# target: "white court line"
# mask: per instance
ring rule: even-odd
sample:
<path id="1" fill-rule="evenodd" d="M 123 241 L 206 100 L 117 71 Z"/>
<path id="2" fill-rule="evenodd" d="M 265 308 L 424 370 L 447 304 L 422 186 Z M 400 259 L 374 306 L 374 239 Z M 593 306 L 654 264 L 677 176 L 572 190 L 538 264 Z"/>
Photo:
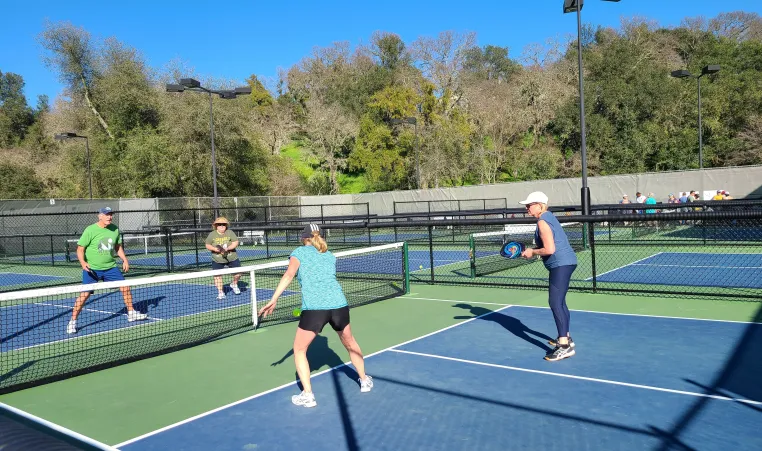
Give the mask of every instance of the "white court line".
<path id="1" fill-rule="evenodd" d="M 679 265 L 661 264 L 639 263 L 632 263 L 629 265 L 638 266 L 668 267 L 691 268 L 701 268 L 724 269 L 762 269 L 762 266 L 727 266 L 705 265 Z"/>
<path id="2" fill-rule="evenodd" d="M 294 381 L 237 401 L 228 404 L 181 421 L 142 435 L 113 446 L 119 448 L 188 423 L 226 409 L 249 401 L 265 395 L 298 384 Z M 405 345 L 428 337 L 465 324 L 495 312 L 489 312 L 484 314 L 438 330 L 433 332 L 407 341 L 381 350 L 365 356 L 366 359 L 392 350 L 397 347 Z M 342 367 L 348 366 L 350 362 L 345 363 L 311 375 L 313 378 L 317 376 L 325 374 Z M 512 306 L 509 305 L 496 311 L 500 311 Z"/>
<path id="3" fill-rule="evenodd" d="M 44 426 L 61 434 L 70 437 L 87 444 L 96 449 L 110 451 L 119 451 L 115 448 L 111 447 L 96 440 L 44 419 L 12 406 L 0 402 L 0 410 L 6 410 L 27 420 Z"/>
<path id="4" fill-rule="evenodd" d="M 725 401 L 732 401 L 754 405 L 762 405 L 761 401 L 706 394 L 658 387 L 646 385 L 629 383 L 604 379 L 594 378 L 532 369 L 502 365 L 444 356 L 396 349 L 390 349 L 394 352 L 425 357 L 470 364 L 510 370 L 529 373 L 587 381 L 649 390 L 697 397 L 708 398 Z"/>
<path id="5" fill-rule="evenodd" d="M 753 324 L 762 325 L 762 322 L 747 321 L 727 320 L 688 317 L 680 317 L 657 315 L 652 315 L 629 313 L 610 312 L 575 309 L 570 309 L 570 311 L 576 312 L 607 315 L 630 316 L 648 318 L 655 318 L 700 321 L 743 324 Z M 459 300 L 437 299 L 433 298 L 411 297 L 406 295 L 400 298 L 407 299 L 426 300 L 433 301 L 453 303 L 453 302 L 460 303 L 479 304 L 501 306 L 509 306 L 521 308 L 546 309 L 550 307 L 513 304 L 506 304 L 483 302 L 475 301 Z"/>
<path id="6" fill-rule="evenodd" d="M 641 259 L 635 261 L 627 264 L 608 271 L 598 274 L 596 274 L 596 278 L 601 276 L 624 268 L 631 265 L 641 262 L 650 258 L 655 257 L 663 253 L 664 252 L 658 252 L 658 253 L 650 255 Z M 588 278 L 583 280 L 587 281 L 591 281 L 594 279 L 591 277 Z"/>

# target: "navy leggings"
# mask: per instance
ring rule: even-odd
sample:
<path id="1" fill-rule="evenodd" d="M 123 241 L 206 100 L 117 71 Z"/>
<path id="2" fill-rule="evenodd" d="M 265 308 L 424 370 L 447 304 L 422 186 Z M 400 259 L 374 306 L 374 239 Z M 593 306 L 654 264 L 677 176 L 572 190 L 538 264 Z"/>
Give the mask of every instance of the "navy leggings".
<path id="1" fill-rule="evenodd" d="M 558 337 L 566 337 L 569 331 L 570 313 L 566 303 L 566 296 L 569 286 L 572 274 L 576 268 L 576 265 L 567 265 L 549 269 L 549 305 L 552 311 L 558 332 Z"/>

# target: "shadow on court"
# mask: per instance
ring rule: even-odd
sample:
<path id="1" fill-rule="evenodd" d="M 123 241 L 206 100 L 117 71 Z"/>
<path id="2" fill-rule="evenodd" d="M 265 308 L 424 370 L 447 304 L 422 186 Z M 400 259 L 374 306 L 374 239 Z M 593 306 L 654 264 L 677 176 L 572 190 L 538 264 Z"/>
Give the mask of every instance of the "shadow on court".
<path id="1" fill-rule="evenodd" d="M 541 332 L 529 328 L 518 319 L 502 312 L 494 312 L 488 309 L 464 303 L 454 304 L 453 307 L 460 308 L 468 311 L 473 316 L 455 316 L 454 319 L 472 319 L 480 316 L 479 320 L 487 321 L 491 321 L 498 324 L 517 337 L 530 343 L 547 352 L 553 351 L 547 343 L 548 340 L 552 340 L 552 338 Z"/>
<path id="2" fill-rule="evenodd" d="M 310 364 L 310 368 L 313 372 L 325 369 L 337 368 L 329 373 L 335 388 L 339 409 L 341 416 L 347 449 L 352 450 L 358 450 L 359 448 L 355 431 L 349 412 L 344 391 L 338 378 L 348 377 L 354 381 L 357 381 L 359 377 L 358 373 L 352 367 L 345 365 L 341 357 L 333 350 L 329 347 L 327 338 L 321 335 L 317 335 L 308 349 L 307 353 L 307 357 Z M 271 366 L 280 365 L 293 356 L 293 349 L 289 349 L 282 358 L 277 361 L 272 363 Z M 296 371 L 295 376 L 299 389 L 303 389 Z"/>
<path id="3" fill-rule="evenodd" d="M 734 350 L 718 373 L 714 381 L 710 386 L 706 386 L 690 379 L 684 379 L 694 385 L 704 394 L 744 399 L 762 402 L 762 384 L 758 381 L 762 371 L 762 323 L 762 305 L 757 311 L 751 323 L 746 325 L 746 329 L 736 344 Z M 698 398 L 677 420 L 671 430 L 664 431 L 654 427 L 650 427 L 661 439 L 662 443 L 657 449 L 661 451 L 680 448 L 679 436 L 710 407 L 710 403 L 715 402 L 710 398 Z M 762 412 L 762 408 L 754 404 L 742 403 L 749 408 L 749 415 L 758 415 Z"/>

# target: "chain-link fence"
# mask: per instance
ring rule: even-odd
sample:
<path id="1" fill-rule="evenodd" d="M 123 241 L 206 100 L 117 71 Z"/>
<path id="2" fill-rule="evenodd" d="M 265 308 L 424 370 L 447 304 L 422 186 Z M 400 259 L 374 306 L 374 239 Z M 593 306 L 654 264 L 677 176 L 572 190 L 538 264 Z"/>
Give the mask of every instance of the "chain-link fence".
<path id="1" fill-rule="evenodd" d="M 619 214 L 615 205 L 603 215 L 588 216 L 556 214 L 577 256 L 578 265 L 571 282 L 572 289 L 599 292 L 762 300 L 762 209 L 735 210 L 654 212 Z M 518 287 L 540 289 L 547 288 L 547 271 L 540 260 L 507 259 L 499 255 L 500 248 L 509 241 L 519 241 L 532 246 L 537 223 L 533 218 L 519 217 L 383 222 L 371 218 L 365 221 L 325 222 L 323 229 L 331 250 L 356 248 L 401 241 L 408 241 L 410 279 L 420 283 Z M 77 283 L 82 276 L 76 257 L 76 235 L 50 234 L 0 238 L 2 273 L 0 277 L 0 290 L 7 291 L 54 285 Z M 159 233 L 125 233 L 123 237 L 131 268 L 130 274 L 190 271 L 211 268 L 211 256 L 203 243 L 211 230 L 205 228 L 165 229 Z M 252 226 L 234 223 L 231 228 L 239 237 L 238 255 L 243 264 L 285 259 L 300 243 L 299 234 L 302 224 Z"/>

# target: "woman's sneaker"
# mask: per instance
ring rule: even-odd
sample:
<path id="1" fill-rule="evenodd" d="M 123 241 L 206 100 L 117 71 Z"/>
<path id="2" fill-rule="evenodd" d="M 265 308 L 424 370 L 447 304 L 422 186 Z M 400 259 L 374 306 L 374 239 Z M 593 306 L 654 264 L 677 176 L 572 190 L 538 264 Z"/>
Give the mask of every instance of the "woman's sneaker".
<path id="1" fill-rule="evenodd" d="M 237 284 L 231 284 L 230 287 L 232 290 L 235 295 L 241 294 L 241 290 L 239 288 Z"/>
<path id="2" fill-rule="evenodd" d="M 557 340 L 549 340 L 548 343 L 551 346 L 555 348 L 555 347 L 559 346 Z M 570 348 L 575 348 L 575 344 L 572 338 L 570 336 L 568 340 Z"/>
<path id="3" fill-rule="evenodd" d="M 136 310 L 132 310 L 128 312 L 128 322 L 138 321 L 145 320 L 148 318 L 147 314 L 141 313 Z"/>
<path id="4" fill-rule="evenodd" d="M 313 393 L 308 393 L 303 391 L 298 395 L 292 396 L 292 403 L 298 406 L 309 407 L 315 407 L 317 404 Z"/>
<path id="5" fill-rule="evenodd" d="M 372 377 L 365 375 L 367 376 L 363 379 L 359 379 L 360 384 L 361 392 L 369 392 L 372 390 L 373 386 L 373 382 Z"/>
<path id="6" fill-rule="evenodd" d="M 575 350 L 570 346 L 565 347 L 561 346 L 557 346 L 554 350 L 547 354 L 544 359 L 548 361 L 556 361 L 564 359 L 575 355 Z"/>
<path id="7" fill-rule="evenodd" d="M 222 292 L 220 292 L 217 297 L 217 300 L 224 300 L 226 299 L 226 295 Z"/>

